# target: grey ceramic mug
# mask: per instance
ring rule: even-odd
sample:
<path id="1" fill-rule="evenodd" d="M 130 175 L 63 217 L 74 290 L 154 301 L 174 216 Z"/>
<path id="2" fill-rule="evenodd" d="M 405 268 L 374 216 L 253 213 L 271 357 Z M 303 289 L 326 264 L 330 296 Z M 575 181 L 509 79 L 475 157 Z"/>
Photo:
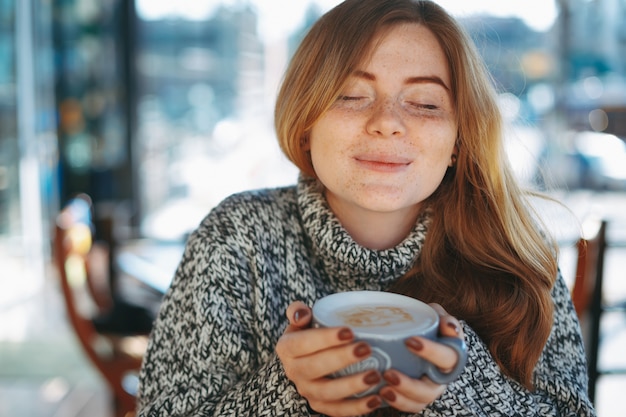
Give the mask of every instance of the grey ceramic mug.
<path id="1" fill-rule="evenodd" d="M 381 373 L 392 367 L 413 378 L 419 378 L 425 375 L 436 383 L 445 384 L 452 382 L 463 372 L 467 358 L 467 347 L 463 340 L 455 337 L 438 337 L 439 316 L 435 310 L 427 304 L 413 298 L 393 293 L 374 291 L 351 291 L 329 295 L 316 301 L 313 306 L 313 327 L 326 327 L 347 326 L 354 332 L 355 339 L 367 342 L 372 350 L 372 354 L 362 361 L 341 370 L 331 376 L 335 377 L 347 375 L 371 369 L 378 369 Z M 453 370 L 444 373 L 431 363 L 410 352 L 405 344 L 405 340 L 412 336 L 421 336 L 449 346 L 457 352 L 459 359 Z M 357 395 L 363 396 L 376 392 L 384 383 Z"/>

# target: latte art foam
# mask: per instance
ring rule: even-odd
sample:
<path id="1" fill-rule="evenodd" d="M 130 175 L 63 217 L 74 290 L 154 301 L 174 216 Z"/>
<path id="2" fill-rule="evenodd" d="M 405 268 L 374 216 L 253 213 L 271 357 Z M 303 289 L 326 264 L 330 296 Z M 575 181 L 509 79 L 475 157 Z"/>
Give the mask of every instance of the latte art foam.
<path id="1" fill-rule="evenodd" d="M 434 310 L 424 303 L 409 297 L 397 294 L 372 291 L 353 291 L 348 292 L 332 294 L 317 301 L 313 307 L 314 325 L 318 327 L 346 326 L 352 329 L 357 337 L 373 337 L 390 339 L 403 338 L 419 334 L 436 334 L 438 322 L 438 315 Z"/>
<path id="2" fill-rule="evenodd" d="M 396 324 L 415 322 L 412 315 L 400 307 L 380 305 L 382 306 L 361 306 L 342 311 L 337 311 L 337 314 L 346 326 L 353 327 L 384 327 Z"/>

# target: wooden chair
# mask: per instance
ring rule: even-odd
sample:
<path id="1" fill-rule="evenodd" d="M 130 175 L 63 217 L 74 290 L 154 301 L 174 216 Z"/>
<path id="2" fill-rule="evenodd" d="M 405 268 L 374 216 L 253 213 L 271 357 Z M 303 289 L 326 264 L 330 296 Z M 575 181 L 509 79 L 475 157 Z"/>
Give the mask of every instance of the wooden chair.
<path id="1" fill-rule="evenodd" d="M 594 217 L 586 220 L 583 224 L 583 236 L 578 240 L 576 245 L 578 254 L 575 279 L 572 291 L 572 298 L 578 316 L 580 320 L 585 320 L 587 315 L 590 311 L 593 299 L 598 276 L 603 274 L 604 253 L 606 246 L 606 220 Z"/>
<path id="2" fill-rule="evenodd" d="M 54 236 L 53 250 L 68 318 L 80 344 L 86 355 L 105 380 L 111 391 L 115 416 L 123 417 L 135 411 L 137 376 L 147 344 L 147 335 L 130 336 L 98 333 L 91 319 L 98 313 L 98 304 L 92 299 L 89 287 L 89 275 L 94 266 L 90 264 L 89 256 L 92 250 L 92 231 L 86 211 L 89 207 L 90 200 L 85 196 L 80 196 L 61 211 L 57 218 Z"/>
<path id="3" fill-rule="evenodd" d="M 604 313 L 617 311 L 626 312 L 626 302 L 613 305 L 604 304 L 603 294 L 605 254 L 609 246 L 606 237 L 608 224 L 605 219 L 595 218 L 590 218 L 583 223 L 583 235 L 577 243 L 578 256 L 575 281 L 572 291 L 572 298 L 583 329 L 583 334 L 586 344 L 589 380 L 589 394 L 591 401 L 595 401 L 596 391 L 598 378 L 603 375 L 614 374 L 626 374 L 626 369 L 600 369 L 598 363 L 601 340 L 601 320 Z"/>

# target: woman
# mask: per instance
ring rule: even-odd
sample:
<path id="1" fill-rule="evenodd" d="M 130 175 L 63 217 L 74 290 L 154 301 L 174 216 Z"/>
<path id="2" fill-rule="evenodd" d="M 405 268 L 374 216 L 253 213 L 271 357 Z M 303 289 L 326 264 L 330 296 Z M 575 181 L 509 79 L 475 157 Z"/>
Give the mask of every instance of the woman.
<path id="1" fill-rule="evenodd" d="M 292 60 L 277 99 L 275 122 L 281 148 L 302 173 L 296 186 L 243 193 L 228 198 L 208 215 L 192 236 L 156 322 L 140 377 L 139 416 L 302 416 L 322 414 L 333 416 L 416 414 L 434 416 L 595 415 L 588 398 L 585 359 L 578 323 L 565 285 L 557 270 L 556 251 L 527 207 L 526 196 L 515 183 L 502 148 L 501 119 L 488 75 L 470 41 L 451 17 L 433 2 L 406 0 L 347 0 L 323 16 L 311 29 Z M 466 338 L 469 360 L 459 379 L 443 387 L 425 378 L 416 380 L 392 369 L 380 374 L 374 371 L 333 379 L 326 376 L 371 354 L 368 344 L 355 342 L 349 328 L 310 329 L 310 307 L 317 298 L 336 292 L 361 289 L 400 292 L 433 304 L 441 316 L 440 334 Z M 449 347 L 414 336 L 406 341 L 408 349 L 444 370 L 453 368 L 459 358 Z M 369 396 L 354 396 L 383 380 L 387 385 Z"/>

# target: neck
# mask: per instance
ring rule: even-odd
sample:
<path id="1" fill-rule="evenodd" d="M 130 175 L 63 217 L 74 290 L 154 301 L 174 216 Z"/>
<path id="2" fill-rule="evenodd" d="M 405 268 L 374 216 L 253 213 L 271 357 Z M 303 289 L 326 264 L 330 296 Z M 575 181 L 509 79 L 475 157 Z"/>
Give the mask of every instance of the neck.
<path id="1" fill-rule="evenodd" d="M 367 248 L 375 250 L 384 250 L 394 247 L 403 241 L 409 234 L 413 228 L 419 213 L 419 207 L 408 208 L 402 211 L 386 212 L 378 212 L 361 209 L 362 210 L 351 210 L 347 213 L 339 207 L 335 209 L 330 202 L 333 211 L 343 226 L 357 243 Z"/>

